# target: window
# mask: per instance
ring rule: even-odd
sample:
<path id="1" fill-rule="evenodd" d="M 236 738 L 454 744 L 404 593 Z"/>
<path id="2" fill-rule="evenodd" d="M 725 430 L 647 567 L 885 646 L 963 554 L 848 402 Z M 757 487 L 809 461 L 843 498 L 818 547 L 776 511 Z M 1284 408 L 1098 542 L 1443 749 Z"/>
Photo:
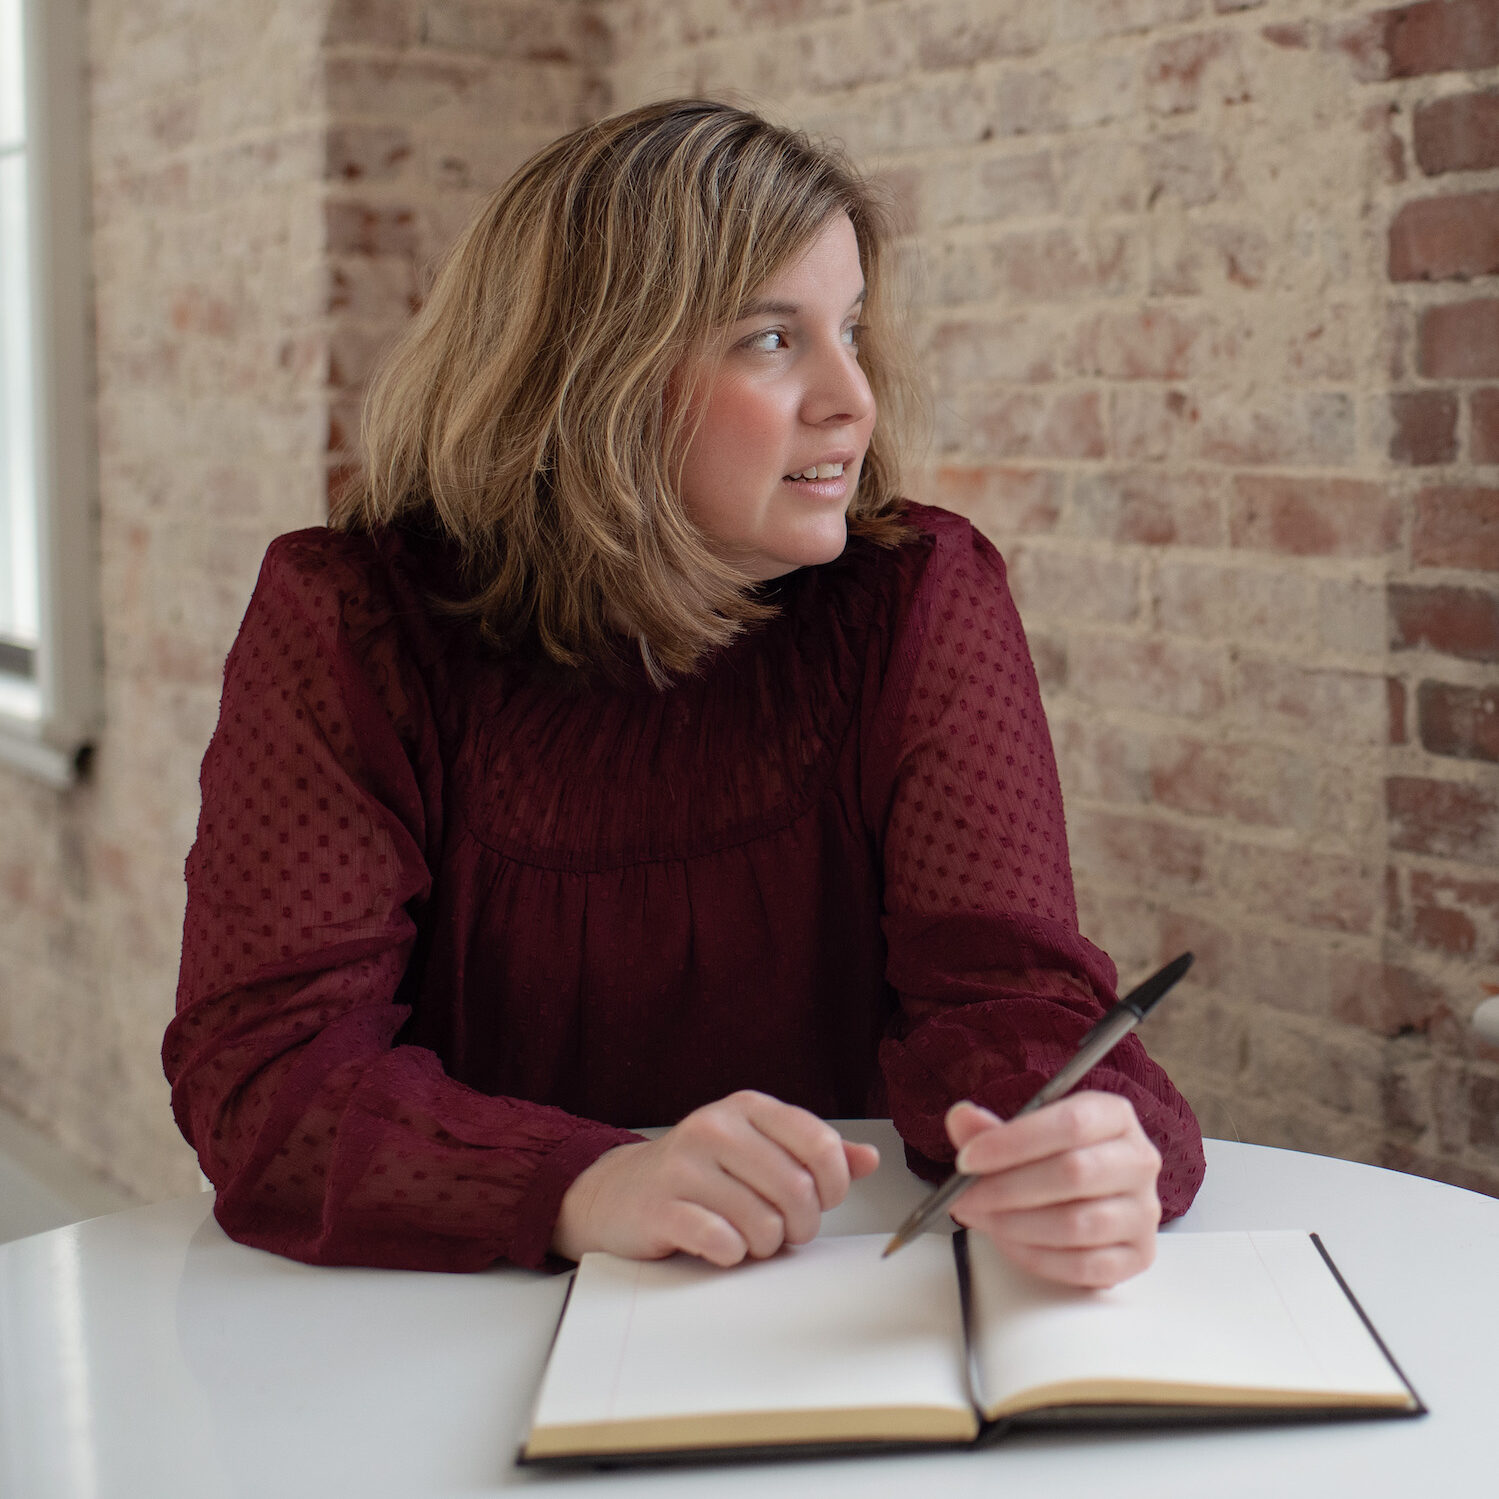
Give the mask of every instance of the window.
<path id="1" fill-rule="evenodd" d="M 92 437 L 89 404 L 82 60 L 82 0 L 0 0 L 0 758 L 63 785 L 72 779 L 95 724 L 97 696 Z"/>

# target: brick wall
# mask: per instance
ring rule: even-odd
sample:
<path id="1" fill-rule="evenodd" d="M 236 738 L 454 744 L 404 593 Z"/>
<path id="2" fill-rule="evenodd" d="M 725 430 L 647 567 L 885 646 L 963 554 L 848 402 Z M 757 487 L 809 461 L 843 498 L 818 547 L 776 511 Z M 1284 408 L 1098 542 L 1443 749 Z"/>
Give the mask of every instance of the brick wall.
<path id="1" fill-rule="evenodd" d="M 45 1127 L 80 1157 L 148 1197 L 194 1187 L 196 1166 L 173 1126 L 157 1053 L 173 1002 L 183 906 L 182 865 L 197 821 L 197 768 L 216 716 L 222 666 L 269 538 L 325 517 L 328 473 L 357 424 L 355 389 L 380 342 L 402 323 L 419 293 L 420 268 L 452 235 L 480 188 L 497 182 L 530 151 L 598 108 L 587 60 L 600 45 L 587 3 L 384 0 L 186 0 L 172 4 L 90 0 L 89 45 L 106 726 L 86 782 L 62 795 L 0 769 L 0 1101 Z"/>
<path id="2" fill-rule="evenodd" d="M 1064 779 L 1085 928 L 1133 975 L 1189 944 L 1200 954 L 1192 988 L 1152 1023 L 1153 1044 L 1216 1132 L 1384 1162 L 1499 1191 L 1499 1055 L 1472 1042 L 1465 1021 L 1499 967 L 1499 178 L 1499 0 L 1443 0 L 1388 10 L 1348 0 L 255 0 L 237 6 L 91 4 L 107 726 L 89 783 L 63 797 L 0 775 L 0 1097 L 147 1194 L 191 1183 L 190 1161 L 172 1133 L 154 1050 L 170 1008 L 198 759 L 213 720 L 219 668 L 267 537 L 318 517 L 357 427 L 358 393 L 377 350 L 421 295 L 423 268 L 485 189 L 545 139 L 594 114 L 674 92 L 740 92 L 778 116 L 838 136 L 887 182 L 902 208 L 916 336 L 936 393 L 934 438 L 911 487 L 973 516 L 1006 551 L 1040 670 Z"/>
<path id="3" fill-rule="evenodd" d="M 172 1124 L 155 1052 L 171 1006 L 183 908 L 182 861 L 196 822 L 196 767 L 216 714 L 221 664 L 268 537 L 318 517 L 322 460 L 321 262 L 316 207 L 321 133 L 315 17 L 265 0 L 224 7 L 95 1 L 88 7 L 100 537 L 106 727 L 83 785 L 61 794 L 7 772 L 0 775 L 0 1095 L 85 1159 L 145 1192 L 190 1188 L 195 1176 Z"/>
<path id="4" fill-rule="evenodd" d="M 1151 1025 L 1151 1040 L 1216 1133 L 1361 1158 L 1499 1191 L 1499 1054 L 1472 1041 L 1465 1022 L 1499 969 L 1499 469 L 1499 3 L 1459 0 L 1391 9 L 1311 0 L 1059 0 L 1054 6 L 970 0 L 795 0 L 655 6 L 640 0 L 619 32 L 615 104 L 681 91 L 741 89 L 780 116 L 838 136 L 891 186 L 906 215 L 918 337 L 937 397 L 933 448 L 917 489 L 974 517 L 1005 551 L 1041 675 L 1060 760 L 1085 928 L 1133 975 L 1190 945 L 1200 957 L 1191 988 Z"/>

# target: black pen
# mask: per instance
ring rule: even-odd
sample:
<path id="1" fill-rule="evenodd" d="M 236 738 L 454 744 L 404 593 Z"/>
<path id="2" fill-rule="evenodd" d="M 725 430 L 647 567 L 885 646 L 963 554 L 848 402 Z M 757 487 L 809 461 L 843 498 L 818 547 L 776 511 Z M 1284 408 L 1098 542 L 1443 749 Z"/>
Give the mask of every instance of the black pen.
<path id="1" fill-rule="evenodd" d="M 1064 1096 L 1142 1020 L 1154 1005 L 1180 980 L 1194 961 L 1191 951 L 1181 954 L 1118 1001 L 1083 1037 L 1074 1056 L 1012 1117 L 1018 1117 Z M 882 1258 L 891 1255 L 930 1226 L 949 1205 L 980 1177 L 957 1171 L 936 1189 L 909 1215 L 883 1249 Z"/>

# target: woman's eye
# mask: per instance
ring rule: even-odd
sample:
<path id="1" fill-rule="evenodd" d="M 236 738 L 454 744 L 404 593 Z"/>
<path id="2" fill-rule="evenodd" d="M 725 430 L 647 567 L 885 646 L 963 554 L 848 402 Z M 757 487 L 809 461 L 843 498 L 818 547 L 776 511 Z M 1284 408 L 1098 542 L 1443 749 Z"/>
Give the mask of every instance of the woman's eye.
<path id="1" fill-rule="evenodd" d="M 844 330 L 843 337 L 844 342 L 849 346 L 856 349 L 860 346 L 862 336 L 865 331 L 865 325 L 861 323 L 856 323 Z"/>
<path id="2" fill-rule="evenodd" d="M 754 335 L 746 342 L 746 346 L 755 350 L 769 352 L 778 351 L 785 346 L 785 337 L 779 330 L 768 330 Z"/>

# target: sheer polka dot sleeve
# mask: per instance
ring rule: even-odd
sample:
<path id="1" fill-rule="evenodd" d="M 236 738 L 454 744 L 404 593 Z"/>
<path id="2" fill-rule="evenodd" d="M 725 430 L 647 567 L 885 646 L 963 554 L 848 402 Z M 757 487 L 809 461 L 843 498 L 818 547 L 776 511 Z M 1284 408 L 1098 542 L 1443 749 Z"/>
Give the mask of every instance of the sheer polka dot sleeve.
<path id="1" fill-rule="evenodd" d="M 952 1156 L 941 1121 L 951 1103 L 969 1097 L 1009 1117 L 1073 1053 L 1081 1036 L 1116 997 L 1114 965 L 1079 934 L 1059 782 L 1031 658 L 997 552 L 965 520 L 922 509 L 935 537 L 932 553 L 894 647 L 869 735 L 868 815 L 883 831 L 888 978 L 900 995 L 901 1011 L 880 1052 L 891 1109 L 914 1167 L 930 1177 L 947 1173 Z M 1088 1076 L 1087 1085 L 1127 1096 L 1165 1159 L 1159 1185 L 1166 1217 L 1181 1213 L 1195 1194 L 1203 1169 L 1200 1134 L 1191 1109 L 1133 1036 Z"/>
<path id="2" fill-rule="evenodd" d="M 305 1261 L 457 1270 L 478 1268 L 502 1257 L 533 1266 L 544 1260 L 560 1196 L 574 1176 L 607 1148 L 637 1136 L 573 1117 L 562 1110 L 481 1094 L 447 1077 L 432 1051 L 396 1042 L 409 1011 L 401 992 L 442 831 L 442 773 L 426 686 L 411 660 L 410 632 L 421 613 L 395 609 L 366 542 L 321 532 L 282 538 L 271 548 L 227 666 L 219 724 L 203 764 L 199 833 L 187 865 L 188 898 L 177 1010 L 162 1051 L 177 1119 L 218 1192 L 215 1212 L 228 1233 L 245 1242 Z"/>

